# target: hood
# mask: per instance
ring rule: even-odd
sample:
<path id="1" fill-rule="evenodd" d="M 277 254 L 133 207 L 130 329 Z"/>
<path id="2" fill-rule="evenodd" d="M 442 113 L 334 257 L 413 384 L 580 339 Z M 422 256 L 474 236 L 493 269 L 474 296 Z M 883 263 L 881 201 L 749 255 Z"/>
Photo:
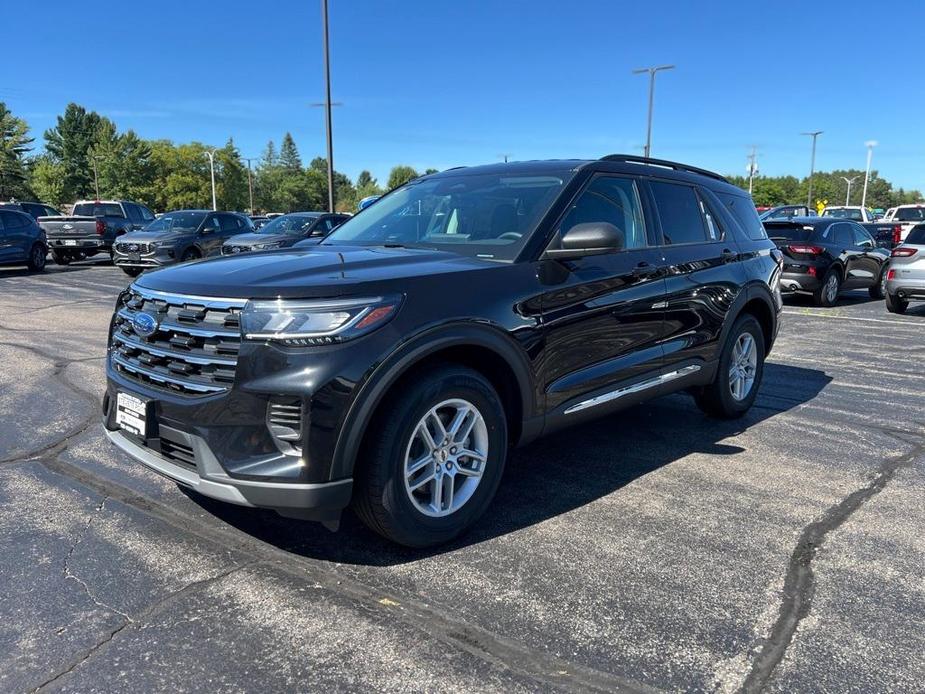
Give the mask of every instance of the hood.
<path id="1" fill-rule="evenodd" d="M 425 249 L 331 246 L 326 245 L 313 248 L 273 250 L 261 253 L 225 256 L 171 266 L 144 273 L 135 283 L 145 288 L 173 293 L 235 298 L 294 298 L 333 297 L 364 291 L 399 291 L 409 278 L 493 268 L 500 265 L 447 252 Z"/>
<path id="2" fill-rule="evenodd" d="M 231 245 L 252 246 L 258 244 L 283 242 L 290 246 L 297 241 L 302 240 L 303 237 L 284 234 L 273 234 L 243 233 L 231 237 L 225 241 L 223 245 Z"/>
<path id="3" fill-rule="evenodd" d="M 164 232 L 162 231 L 148 232 L 141 230 L 127 233 L 118 238 L 118 242 L 133 243 L 149 243 L 168 240 L 176 241 L 194 234 L 196 232 Z"/>

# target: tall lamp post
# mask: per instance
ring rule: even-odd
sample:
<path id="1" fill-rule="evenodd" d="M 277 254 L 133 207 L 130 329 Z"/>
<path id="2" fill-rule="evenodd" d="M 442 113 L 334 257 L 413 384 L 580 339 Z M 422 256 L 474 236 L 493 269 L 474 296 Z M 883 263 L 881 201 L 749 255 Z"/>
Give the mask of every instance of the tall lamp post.
<path id="1" fill-rule="evenodd" d="M 846 177 L 842 176 L 841 178 L 845 181 L 847 185 L 845 206 L 847 207 L 850 203 L 850 193 L 851 187 L 853 183 L 857 178 L 857 176 L 850 178 L 850 179 Z"/>
<path id="2" fill-rule="evenodd" d="M 873 148 L 878 145 L 877 141 L 871 140 L 864 143 L 868 149 L 866 169 L 862 197 L 861 206 L 866 208 L 866 198 L 871 167 Z"/>
<path id="3" fill-rule="evenodd" d="M 212 203 L 212 208 L 214 212 L 217 208 L 215 178 L 214 161 L 214 157 L 216 150 L 206 150 L 205 155 L 208 156 L 210 163 L 211 181 Z"/>
<path id="4" fill-rule="evenodd" d="M 248 182 L 249 194 L 250 214 L 254 215 L 254 203 L 253 190 L 251 168 L 251 162 L 258 158 L 243 158 L 247 162 L 248 170 Z"/>
<path id="5" fill-rule="evenodd" d="M 332 214 L 335 210 L 334 185 L 333 141 L 332 132 L 332 115 L 329 44 L 328 0 L 322 0 L 323 38 L 324 65 L 325 75 L 325 95 L 327 154 L 328 202 L 329 210 Z"/>
<path id="6" fill-rule="evenodd" d="M 812 209 L 812 194 L 816 146 L 817 136 L 823 133 L 823 131 L 813 131 L 811 132 L 804 132 L 800 135 L 811 136 L 812 138 L 812 144 L 811 165 L 809 177 L 807 204 L 807 208 Z"/>
<path id="7" fill-rule="evenodd" d="M 647 128 L 647 138 L 644 153 L 645 158 L 649 158 L 651 153 L 651 137 L 654 99 L 654 86 L 656 73 L 660 71 L 674 69 L 676 65 L 662 65 L 636 69 L 631 72 L 634 74 L 640 74 L 647 73 L 649 76 L 649 94 L 648 105 Z"/>

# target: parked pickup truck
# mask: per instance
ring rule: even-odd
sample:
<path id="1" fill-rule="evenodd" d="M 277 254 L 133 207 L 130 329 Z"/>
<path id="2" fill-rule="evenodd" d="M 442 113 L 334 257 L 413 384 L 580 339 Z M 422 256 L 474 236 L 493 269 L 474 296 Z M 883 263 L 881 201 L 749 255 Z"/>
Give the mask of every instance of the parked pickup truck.
<path id="1" fill-rule="evenodd" d="M 142 228 L 155 219 L 153 213 L 145 206 L 129 201 L 78 201 L 74 206 L 72 216 L 55 216 L 39 217 L 38 222 L 46 234 L 49 248 L 56 263 L 64 265 L 103 252 L 112 253 L 112 246 L 115 239 L 125 233 Z"/>
<path id="2" fill-rule="evenodd" d="M 834 217 L 851 220 L 860 223 L 871 223 L 875 221 L 870 211 L 866 208 L 862 206 L 828 206 L 823 209 L 821 217 Z"/>
<path id="3" fill-rule="evenodd" d="M 876 240 L 878 247 L 891 249 L 900 243 L 911 228 L 917 223 L 925 220 L 925 206 L 908 205 L 890 209 L 882 219 L 875 220 L 872 214 L 867 208 L 860 206 L 831 206 L 824 209 L 821 216 L 846 219 L 857 222 L 867 230 Z M 903 225 L 901 218 L 909 217 L 909 222 Z M 906 210 L 897 216 L 899 210 Z"/>
<path id="4" fill-rule="evenodd" d="M 884 216 L 879 222 L 883 224 L 889 224 L 894 230 L 893 245 L 897 245 L 906 240 L 909 233 L 915 225 L 925 222 L 925 204 L 907 204 L 888 209 Z"/>

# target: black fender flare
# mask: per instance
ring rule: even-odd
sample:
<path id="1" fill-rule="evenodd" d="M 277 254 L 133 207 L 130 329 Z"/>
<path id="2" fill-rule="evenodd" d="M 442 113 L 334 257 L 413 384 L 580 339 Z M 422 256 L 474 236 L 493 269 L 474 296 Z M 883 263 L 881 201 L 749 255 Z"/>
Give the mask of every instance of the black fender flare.
<path id="1" fill-rule="evenodd" d="M 515 377 L 522 404 L 522 416 L 526 418 L 535 410 L 532 368 L 526 355 L 520 347 L 501 330 L 487 324 L 455 323 L 428 329 L 401 344 L 379 363 L 361 387 L 346 416 L 335 445 L 331 466 L 331 479 L 338 479 L 352 476 L 363 437 L 376 410 L 392 386 L 414 366 L 435 353 L 450 347 L 469 346 L 489 349 L 505 360 Z"/>
<path id="2" fill-rule="evenodd" d="M 773 323 L 771 335 L 766 336 L 767 340 L 768 352 L 776 337 L 779 311 L 776 307 L 771 291 L 766 285 L 760 282 L 749 282 L 735 299 L 728 313 L 726 322 L 722 329 L 718 343 L 718 350 L 721 350 L 733 325 L 740 315 L 747 304 L 756 299 L 762 301 L 766 306 L 772 318 Z M 720 357 L 718 351 L 716 359 Z"/>

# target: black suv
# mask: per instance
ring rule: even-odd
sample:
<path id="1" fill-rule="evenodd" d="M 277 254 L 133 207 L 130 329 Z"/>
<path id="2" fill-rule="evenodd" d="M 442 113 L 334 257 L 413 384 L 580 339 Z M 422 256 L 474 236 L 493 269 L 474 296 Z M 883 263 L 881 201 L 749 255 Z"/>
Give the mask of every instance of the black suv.
<path id="1" fill-rule="evenodd" d="M 370 528 L 399 543 L 422 547 L 447 541 L 475 522 L 495 495 L 509 449 L 563 427 L 671 391 L 687 390 L 704 412 L 721 417 L 738 417 L 751 408 L 761 381 L 764 361 L 779 331 L 781 254 L 765 234 L 750 197 L 716 174 L 670 162 L 614 154 L 601 160 L 512 163 L 451 170 L 417 179 L 393 191 L 340 226 L 317 247 L 224 257 L 146 273 L 120 295 L 112 323 L 103 416 L 110 440 L 146 466 L 201 494 L 240 505 L 273 508 L 282 515 L 319 520 L 335 528 L 342 509 L 351 503 Z"/>

